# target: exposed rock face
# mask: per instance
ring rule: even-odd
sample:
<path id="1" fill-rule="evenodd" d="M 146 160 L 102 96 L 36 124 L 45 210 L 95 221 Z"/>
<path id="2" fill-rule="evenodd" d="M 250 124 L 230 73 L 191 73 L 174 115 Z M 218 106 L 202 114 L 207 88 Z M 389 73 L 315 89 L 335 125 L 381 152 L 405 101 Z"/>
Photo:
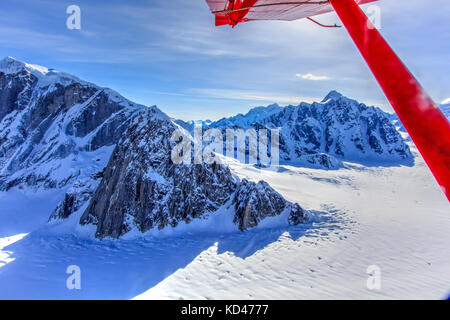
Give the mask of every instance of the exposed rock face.
<path id="1" fill-rule="evenodd" d="M 164 115 L 155 108 L 151 108 L 149 112 L 139 117 L 138 121 L 132 126 L 113 152 L 109 163 L 105 170 L 103 178 L 89 206 L 81 219 L 82 224 L 93 223 L 98 226 L 97 237 L 103 237 L 107 236 L 118 237 L 129 231 L 132 226 L 131 221 L 142 233 L 156 227 L 161 229 L 169 225 L 175 227 L 180 220 L 188 222 L 192 219 L 202 217 L 205 212 L 213 212 L 223 205 L 235 187 L 228 168 L 215 165 L 209 167 L 201 165 L 177 165 L 172 163 L 170 157 L 171 151 L 175 144 L 170 138 L 173 132 L 177 127 Z"/>
<path id="2" fill-rule="evenodd" d="M 243 179 L 233 198 L 233 203 L 235 207 L 236 214 L 233 221 L 238 225 L 240 230 L 244 230 L 258 225 L 260 221 L 265 218 L 280 215 L 284 210 L 288 210 L 289 214 L 289 223 L 296 225 L 305 221 L 306 217 L 303 210 L 296 204 L 286 202 L 282 196 L 276 192 L 264 181 L 256 183 Z"/>
<path id="3" fill-rule="evenodd" d="M 177 126 L 156 108 L 152 108 L 147 115 L 141 116 L 135 125 L 131 127 L 115 149 L 109 163 L 104 172 L 103 178 L 81 220 L 82 224 L 97 224 L 97 237 L 119 237 L 128 232 L 135 226 L 139 231 L 144 232 L 154 228 L 162 229 L 168 226 L 175 227 L 181 220 L 188 223 L 195 219 L 206 218 L 228 202 L 234 195 L 233 202 L 236 208 L 235 222 L 241 230 L 257 226 L 265 217 L 279 215 L 287 207 L 293 206 L 263 181 L 257 184 L 245 180 L 241 181 L 231 173 L 229 168 L 221 164 L 173 164 L 170 155 L 175 143 L 170 138 Z M 241 207 L 251 206 L 251 217 L 242 213 Z M 293 218 L 292 222 L 299 223 L 305 220 Z"/>
<path id="4" fill-rule="evenodd" d="M 142 232 L 157 228 L 174 227 L 182 221 L 189 223 L 194 219 L 205 219 L 226 204 L 236 207 L 234 221 L 239 229 L 243 230 L 257 226 L 264 218 L 277 215 L 288 210 L 288 222 L 294 224 L 303 222 L 306 218 L 298 205 L 291 204 L 264 182 L 255 183 L 237 178 L 226 165 L 218 164 L 174 164 L 171 160 L 171 151 L 176 143 L 170 139 L 174 130 L 180 128 L 156 107 L 149 108 L 132 103 L 109 89 L 101 88 L 70 75 L 38 66 L 26 64 L 10 58 L 0 60 L 0 190 L 28 186 L 38 189 L 45 188 L 64 188 L 66 192 L 63 200 L 50 216 L 50 220 L 66 218 L 76 213 L 82 214 L 80 223 L 97 225 L 96 236 L 117 238 L 135 228 Z M 249 210 L 242 211 L 243 206 Z"/>
<path id="5" fill-rule="evenodd" d="M 370 162 L 381 165 L 402 164 L 412 163 L 413 157 L 408 147 L 386 113 L 376 107 L 368 107 L 363 104 L 345 97 L 335 91 L 331 91 L 321 103 L 302 103 L 297 106 L 288 106 L 284 108 L 274 105 L 252 109 L 246 114 L 224 119 L 208 124 L 203 124 L 207 127 L 224 129 L 231 128 L 256 129 L 280 129 L 280 163 L 295 164 L 325 168 L 336 168 L 342 165 L 342 161 L 361 163 Z"/>
<path id="6" fill-rule="evenodd" d="M 62 187 L 82 176 L 87 176 L 102 169 L 111 151 L 102 148 L 113 147 L 128 128 L 133 117 L 145 110 L 144 106 L 135 105 L 111 90 L 101 88 L 82 81 L 78 78 L 44 68 L 25 64 L 8 57 L 0 62 L 0 190 L 7 190 L 13 187 L 25 184 L 29 186 L 42 186 L 48 188 Z M 95 158 L 89 163 L 85 163 L 89 157 Z"/>
<path id="7" fill-rule="evenodd" d="M 77 180 L 71 188 L 65 193 L 64 200 L 58 205 L 50 216 L 49 221 L 60 219 L 65 219 L 74 213 L 82 208 L 91 198 L 97 186 L 97 182 L 95 178 L 90 179 Z"/>

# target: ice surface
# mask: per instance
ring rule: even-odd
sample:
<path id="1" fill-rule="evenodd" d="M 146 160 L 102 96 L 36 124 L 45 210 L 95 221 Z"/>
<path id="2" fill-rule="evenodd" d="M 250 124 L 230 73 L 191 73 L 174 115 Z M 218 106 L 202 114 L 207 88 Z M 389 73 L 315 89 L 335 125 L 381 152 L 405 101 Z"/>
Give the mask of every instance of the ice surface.
<path id="1" fill-rule="evenodd" d="M 260 169 L 234 161 L 228 163 L 240 176 L 255 180 L 264 179 L 289 200 L 298 201 L 313 212 L 311 219 L 307 224 L 295 227 L 282 225 L 275 222 L 246 232 L 240 232 L 231 226 L 231 216 L 224 207 L 209 218 L 178 227 L 117 240 L 100 240 L 92 238 L 93 231 L 77 225 L 77 213 L 65 221 L 49 224 L 43 223 L 48 214 L 42 215 L 51 204 L 41 200 L 41 195 L 30 192 L 0 194 L 0 298 L 39 298 L 74 299 L 83 298 L 128 299 L 133 298 L 180 299 L 228 299 L 370 298 L 430 298 L 437 299 L 447 297 L 450 286 L 450 258 L 448 251 L 450 220 L 448 203 L 420 157 L 416 157 L 416 166 L 382 167 L 367 167 L 354 165 L 350 168 L 331 171 L 284 166 L 277 171 Z M 68 265 L 79 265 L 82 273 L 82 290 L 68 290 L 66 286 Z M 366 288 L 367 266 L 376 265 L 381 269 L 381 290 L 372 291 Z M 10 220 L 16 215 L 21 216 L 14 221 Z M 47 197 L 56 203 L 56 198 Z"/>

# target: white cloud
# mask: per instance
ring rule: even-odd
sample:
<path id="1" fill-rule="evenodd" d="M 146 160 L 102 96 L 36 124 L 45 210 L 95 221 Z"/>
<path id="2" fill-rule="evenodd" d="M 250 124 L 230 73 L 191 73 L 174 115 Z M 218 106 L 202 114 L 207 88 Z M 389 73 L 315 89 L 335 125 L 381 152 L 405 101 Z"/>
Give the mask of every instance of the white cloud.
<path id="1" fill-rule="evenodd" d="M 295 76 L 304 80 L 319 81 L 328 80 L 332 79 L 331 78 L 327 76 L 324 76 L 314 75 L 310 73 L 304 74 L 297 73 L 299 74 L 295 74 L 297 75 Z"/>
<path id="2" fill-rule="evenodd" d="M 443 104 L 450 104 L 450 98 L 448 98 L 444 100 L 440 103 Z"/>
<path id="3" fill-rule="evenodd" d="M 189 90 L 190 93 L 197 95 L 206 97 L 223 99 L 234 100 L 261 101 L 270 103 L 291 104 L 298 104 L 301 102 L 306 102 L 310 103 L 320 101 L 323 99 L 316 97 L 297 97 L 280 94 L 271 94 L 253 91 L 242 90 L 226 89 L 198 88 L 194 88 Z"/>

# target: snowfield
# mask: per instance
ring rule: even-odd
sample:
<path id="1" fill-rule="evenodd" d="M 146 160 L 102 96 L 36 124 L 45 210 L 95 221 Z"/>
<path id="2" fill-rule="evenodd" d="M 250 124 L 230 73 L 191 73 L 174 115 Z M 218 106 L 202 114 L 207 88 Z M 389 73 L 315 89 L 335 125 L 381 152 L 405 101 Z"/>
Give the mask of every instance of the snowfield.
<path id="1" fill-rule="evenodd" d="M 152 232 L 142 235 L 132 233 L 119 240 L 95 239 L 93 227 L 82 227 L 77 224 L 81 213 L 76 213 L 67 220 L 47 223 L 49 212 L 63 197 L 63 192 L 50 191 L 36 194 L 29 190 L 17 190 L 0 193 L 0 299 L 268 299 L 394 299 L 443 299 L 450 293 L 450 253 L 448 248 L 450 223 L 449 203 L 435 182 L 415 148 L 410 146 L 416 157 L 414 166 L 382 167 L 367 167 L 347 163 L 345 168 L 337 170 L 323 170 L 284 166 L 276 172 L 269 169 L 262 170 L 230 160 L 228 165 L 241 176 L 255 181 L 263 179 L 289 200 L 297 202 L 310 212 L 310 222 L 297 226 L 287 226 L 276 218 L 246 232 L 237 231 L 231 224 L 231 215 L 224 207 L 207 220 L 195 221 L 188 225 L 182 223 L 178 228 Z M 81 268 L 81 290 L 70 290 L 66 288 L 67 268 L 75 264 Z M 381 269 L 381 289 L 367 289 L 367 267 L 376 265 Z"/>

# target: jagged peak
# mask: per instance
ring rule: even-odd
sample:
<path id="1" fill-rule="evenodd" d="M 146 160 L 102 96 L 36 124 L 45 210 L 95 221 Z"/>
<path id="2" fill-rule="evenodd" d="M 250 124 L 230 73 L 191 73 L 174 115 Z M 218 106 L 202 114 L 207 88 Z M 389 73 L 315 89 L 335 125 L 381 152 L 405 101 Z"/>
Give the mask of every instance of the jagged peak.
<path id="1" fill-rule="evenodd" d="M 321 102 L 322 103 L 328 102 L 330 100 L 337 100 L 342 97 L 343 97 L 343 95 L 335 90 L 331 90 Z"/>

